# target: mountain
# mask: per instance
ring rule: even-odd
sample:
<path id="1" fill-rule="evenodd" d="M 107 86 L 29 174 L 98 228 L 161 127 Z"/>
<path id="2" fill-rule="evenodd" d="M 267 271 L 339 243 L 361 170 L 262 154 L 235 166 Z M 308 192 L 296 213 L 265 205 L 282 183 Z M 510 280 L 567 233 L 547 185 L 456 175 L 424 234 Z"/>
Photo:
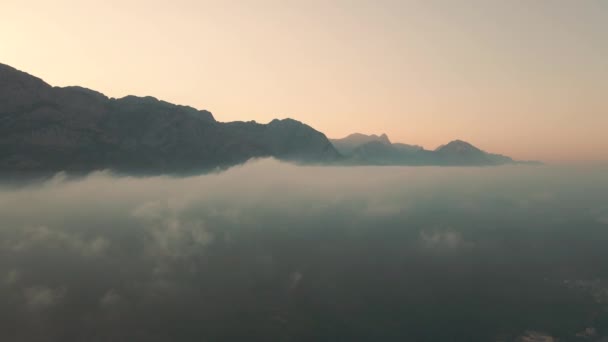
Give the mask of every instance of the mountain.
<path id="1" fill-rule="evenodd" d="M 383 134 L 379 136 L 374 134 L 370 135 L 367 135 L 359 133 L 353 133 L 344 138 L 340 139 L 331 139 L 332 143 L 344 144 L 349 145 L 360 145 L 368 142 L 377 141 L 386 144 L 391 144 L 391 142 L 386 134 Z"/>
<path id="2" fill-rule="evenodd" d="M 460 140 L 454 140 L 445 145 L 440 146 L 434 151 L 442 164 L 453 165 L 497 165 L 511 163 L 515 162 L 511 158 L 497 154 L 488 153 L 481 150 L 467 142 Z"/>
<path id="3" fill-rule="evenodd" d="M 150 97 L 129 96 L 118 99 L 110 98 L 96 91 L 80 87 L 53 87 L 40 79 L 0 63 L 0 173 L 6 174 L 41 173 L 45 174 L 59 171 L 86 172 L 101 169 L 110 169 L 120 172 L 155 174 L 166 173 L 187 173 L 227 167 L 258 157 L 273 157 L 283 160 L 317 163 L 338 160 L 340 155 L 323 133 L 292 119 L 274 120 L 267 124 L 253 122 L 217 122 L 209 111 L 173 104 Z"/>
<path id="4" fill-rule="evenodd" d="M 515 162 L 509 157 L 485 152 L 467 142 L 460 140 L 455 140 L 432 151 L 426 150 L 420 146 L 397 143 L 391 143 L 389 138 L 385 134 L 381 136 L 356 133 L 345 138 L 331 140 L 337 150 L 346 157 L 347 163 L 358 165 L 446 165 L 472 166 L 501 165 Z"/>
<path id="5" fill-rule="evenodd" d="M 364 144 L 372 142 L 376 142 L 387 145 L 391 145 L 391 142 L 386 134 L 379 135 L 367 135 L 359 133 L 354 133 L 342 139 L 330 139 L 335 148 L 341 153 L 346 155 L 351 154 L 354 149 Z"/>

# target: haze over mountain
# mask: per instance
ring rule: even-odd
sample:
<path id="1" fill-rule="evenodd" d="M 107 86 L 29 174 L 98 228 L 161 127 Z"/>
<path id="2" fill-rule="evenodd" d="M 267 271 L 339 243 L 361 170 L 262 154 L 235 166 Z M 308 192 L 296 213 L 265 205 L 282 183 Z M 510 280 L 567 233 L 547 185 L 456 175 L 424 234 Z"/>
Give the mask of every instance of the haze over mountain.
<path id="1" fill-rule="evenodd" d="M 608 342 L 608 43 L 608 0 L 549 0 L 527 1 L 473 0 L 314 0 L 310 1 L 116 0 L 3 0 L 0 6 L 0 342 Z"/>
<path id="2" fill-rule="evenodd" d="M 512 158 L 497 154 L 485 152 L 469 143 L 461 140 L 454 140 L 433 150 L 426 150 L 422 146 L 399 143 L 392 143 L 386 134 L 379 135 L 367 135 L 359 133 L 354 133 L 342 139 L 330 139 L 338 151 L 348 157 L 349 162 L 357 164 L 388 165 L 444 165 L 475 166 L 498 165 L 516 163 Z"/>
<path id="3" fill-rule="evenodd" d="M 201 171 L 238 164 L 255 157 L 272 157 L 283 160 L 306 162 L 327 162 L 336 160 L 340 155 L 323 134 L 300 122 L 291 119 L 273 120 L 266 125 L 253 122 L 217 122 L 209 111 L 176 105 L 149 97 L 128 96 L 120 99 L 109 98 L 98 92 L 80 87 L 52 87 L 40 79 L 0 63 L 0 171 L 11 173 L 35 172 L 44 173 L 63 171 L 86 172 L 98 169 L 111 169 L 122 172 L 165 173 L 181 173 Z"/>
<path id="4" fill-rule="evenodd" d="M 38 78 L 0 63 L 0 172 L 7 174 L 48 174 L 60 171 L 81 172 L 109 169 L 119 172 L 154 174 L 183 174 L 229 167 L 257 157 L 273 157 L 280 160 L 310 163 L 335 163 L 349 165 L 453 165 L 470 166 L 497 165 L 514 162 L 511 158 L 485 152 L 464 141 L 456 140 L 433 151 L 425 150 L 422 146 L 392 143 L 386 134 L 376 135 L 353 134 L 343 139 L 328 140 L 326 135 L 294 119 L 274 120 L 267 124 L 259 124 L 254 121 L 218 122 L 209 111 L 173 104 L 150 97 L 127 96 L 119 99 L 110 98 L 99 92 L 78 86 L 53 87 Z"/>
<path id="5" fill-rule="evenodd" d="M 342 139 L 330 139 L 332 143 L 341 153 L 345 154 L 349 154 L 356 148 L 361 145 L 371 142 L 378 142 L 390 146 L 391 142 L 386 134 L 383 134 L 379 136 L 374 134 L 370 135 L 367 135 L 359 133 L 354 133 Z"/>

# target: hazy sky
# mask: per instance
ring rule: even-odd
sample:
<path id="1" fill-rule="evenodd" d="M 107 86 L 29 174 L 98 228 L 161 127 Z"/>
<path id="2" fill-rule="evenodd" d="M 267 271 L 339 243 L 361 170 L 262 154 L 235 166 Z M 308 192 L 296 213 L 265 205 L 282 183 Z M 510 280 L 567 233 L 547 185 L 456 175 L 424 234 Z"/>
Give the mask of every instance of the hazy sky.
<path id="1" fill-rule="evenodd" d="M 147 95 L 212 111 L 219 121 L 252 120 L 266 122 L 276 117 L 293 117 L 335 138 L 354 132 L 388 134 L 393 141 L 421 144 L 430 149 L 455 138 L 465 139 L 484 149 L 507 154 L 520 159 L 540 159 L 548 161 L 608 161 L 608 0 L 539 1 L 448 1 L 303 1 L 95 0 L 88 1 L 2 0 L 0 4 L 0 61 L 40 77 L 53 85 L 83 85 L 117 98 L 128 94 Z"/>

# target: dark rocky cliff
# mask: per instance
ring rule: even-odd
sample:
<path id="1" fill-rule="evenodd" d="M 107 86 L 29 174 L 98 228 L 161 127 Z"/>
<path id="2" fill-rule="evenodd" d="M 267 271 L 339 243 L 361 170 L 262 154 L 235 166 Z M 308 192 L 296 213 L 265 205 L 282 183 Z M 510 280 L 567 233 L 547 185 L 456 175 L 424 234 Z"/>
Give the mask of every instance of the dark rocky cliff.
<path id="1" fill-rule="evenodd" d="M 325 135 L 302 123 L 291 119 L 275 120 L 266 125 L 253 122 L 217 122 L 210 112 L 173 104 L 148 97 L 129 96 L 118 99 L 109 98 L 98 92 L 80 87 L 52 87 L 40 79 L 0 63 L 0 173 L 50 173 L 59 171 L 86 172 L 102 169 L 110 169 L 120 172 L 134 172 L 150 174 L 167 173 L 189 173 L 227 167 L 244 162 L 253 157 L 273 157 L 284 160 L 303 162 L 329 162 L 340 157 Z"/>

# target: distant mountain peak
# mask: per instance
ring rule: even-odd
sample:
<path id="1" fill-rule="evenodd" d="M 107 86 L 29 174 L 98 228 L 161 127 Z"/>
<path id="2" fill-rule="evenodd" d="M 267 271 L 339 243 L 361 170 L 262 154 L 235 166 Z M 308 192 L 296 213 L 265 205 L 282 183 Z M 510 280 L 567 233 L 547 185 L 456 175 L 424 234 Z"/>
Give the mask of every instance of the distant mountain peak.
<path id="1" fill-rule="evenodd" d="M 467 142 L 462 140 L 456 139 L 444 145 L 439 146 L 435 151 L 440 152 L 454 153 L 458 153 L 475 152 L 475 153 L 482 152 L 480 149 Z"/>
<path id="2" fill-rule="evenodd" d="M 39 78 L 26 73 L 4 64 L 0 64 L 0 114 L 6 112 L 11 112 L 29 105 L 33 103 L 37 103 L 46 98 L 52 90 L 52 87 Z"/>
<path id="3" fill-rule="evenodd" d="M 90 96 L 99 99 L 103 100 L 107 100 L 109 98 L 108 97 L 104 95 L 104 94 L 94 90 L 79 86 L 69 86 L 65 87 L 57 87 L 60 89 L 64 89 L 64 90 L 82 94 Z"/>
<path id="4" fill-rule="evenodd" d="M 33 82 L 45 85 L 51 87 L 41 79 L 30 74 L 19 70 L 8 65 L 0 63 L 0 79 L 13 82 L 18 81 L 22 81 Z"/>
<path id="5" fill-rule="evenodd" d="M 342 140 L 349 141 L 353 143 L 357 143 L 360 144 L 369 142 L 376 141 L 386 144 L 391 144 L 391 142 L 388 136 L 384 133 L 380 135 L 373 134 L 369 135 L 364 134 L 360 133 L 353 133 L 342 139 L 335 139 L 338 140 Z"/>
<path id="6" fill-rule="evenodd" d="M 387 143 L 388 144 L 392 143 L 391 142 L 387 135 L 384 133 L 380 135 L 379 139 L 383 142 Z"/>
<path id="7" fill-rule="evenodd" d="M 303 125 L 303 123 L 297 120 L 291 118 L 287 118 L 281 119 L 275 118 L 268 124 L 277 125 L 275 124 L 290 125 Z"/>

